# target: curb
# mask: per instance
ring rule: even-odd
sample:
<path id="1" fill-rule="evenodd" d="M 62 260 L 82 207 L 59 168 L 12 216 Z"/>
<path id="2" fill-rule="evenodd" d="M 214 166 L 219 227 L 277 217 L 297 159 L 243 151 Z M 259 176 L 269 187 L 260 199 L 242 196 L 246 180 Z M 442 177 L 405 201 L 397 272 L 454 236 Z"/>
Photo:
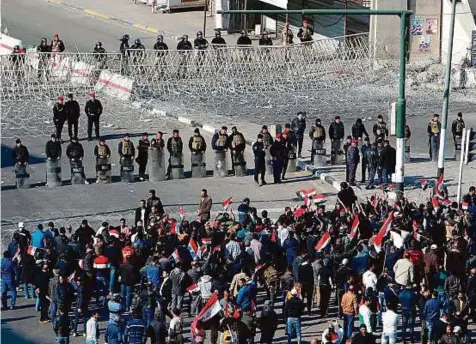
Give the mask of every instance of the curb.
<path id="1" fill-rule="evenodd" d="M 172 40 L 176 40 L 182 38 L 174 35 L 170 35 L 167 31 L 163 30 L 159 30 L 158 28 L 148 26 L 140 23 L 136 23 L 132 22 L 103 13 L 90 9 L 84 8 L 66 3 L 61 0 L 44 0 L 47 2 L 66 7 L 71 9 L 82 12 L 85 14 L 105 20 L 114 21 L 126 26 L 132 27 L 139 30 L 150 33 L 157 34 L 161 32 Z"/>

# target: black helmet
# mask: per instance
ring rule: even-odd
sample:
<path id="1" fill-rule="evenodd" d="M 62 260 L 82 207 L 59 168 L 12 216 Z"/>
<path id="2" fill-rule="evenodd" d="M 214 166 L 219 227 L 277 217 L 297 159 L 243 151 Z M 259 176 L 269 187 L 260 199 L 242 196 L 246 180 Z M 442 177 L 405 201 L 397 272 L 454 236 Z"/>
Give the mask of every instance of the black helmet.
<path id="1" fill-rule="evenodd" d="M 47 38 L 44 38 L 44 36 L 41 40 L 42 44 L 43 42 L 47 43 Z"/>
<path id="2" fill-rule="evenodd" d="M 199 36 L 203 36 L 203 35 L 202 31 L 198 31 L 196 35 Z"/>
<path id="3" fill-rule="evenodd" d="M 241 33 L 242 35 L 246 35 L 246 30 L 242 30 Z"/>
<path id="4" fill-rule="evenodd" d="M 19 51 L 20 50 L 20 46 L 19 45 L 15 45 L 13 49 L 13 51 Z"/>
<path id="5" fill-rule="evenodd" d="M 157 37 L 157 41 L 162 40 L 163 40 L 163 35 L 158 35 Z"/>
<path id="6" fill-rule="evenodd" d="M 220 36 L 221 35 L 221 31 L 219 30 L 215 30 L 215 34 L 216 36 Z"/>
<path id="7" fill-rule="evenodd" d="M 182 37 L 182 39 L 188 39 L 188 35 L 186 34 L 185 33 Z"/>
<path id="8" fill-rule="evenodd" d="M 96 44 L 96 46 L 102 47 L 102 42 L 100 41 L 99 40 Z"/>
<path id="9" fill-rule="evenodd" d="M 135 44 L 141 44 L 141 43 L 140 39 L 136 39 L 135 42 Z"/>
<path id="10" fill-rule="evenodd" d="M 124 41 L 128 41 L 130 38 L 131 37 L 127 34 L 123 35 L 123 36 L 121 40 Z"/>

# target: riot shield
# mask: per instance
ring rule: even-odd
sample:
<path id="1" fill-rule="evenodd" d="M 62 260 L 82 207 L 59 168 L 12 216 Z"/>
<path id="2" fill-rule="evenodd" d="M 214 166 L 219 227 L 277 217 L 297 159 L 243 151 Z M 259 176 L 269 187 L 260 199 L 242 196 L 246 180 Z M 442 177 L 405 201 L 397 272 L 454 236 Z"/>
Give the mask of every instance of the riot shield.
<path id="1" fill-rule="evenodd" d="M 121 160 L 121 178 L 122 182 L 126 183 L 130 183 L 134 181 L 134 162 L 132 158 L 130 157 L 122 157 Z"/>
<path id="2" fill-rule="evenodd" d="M 273 170 L 272 157 L 270 152 L 270 148 L 269 147 L 265 149 L 265 160 L 266 174 L 271 175 L 273 175 Z"/>
<path id="3" fill-rule="evenodd" d="M 226 151 L 215 151 L 214 162 L 214 177 L 227 177 L 228 175 L 228 171 L 226 155 Z"/>
<path id="4" fill-rule="evenodd" d="M 163 150 L 151 149 L 150 151 L 149 149 L 148 162 L 149 180 L 152 182 L 157 182 L 166 180 L 166 173 L 165 154 Z"/>
<path id="5" fill-rule="evenodd" d="M 15 170 L 16 182 L 17 188 L 25 189 L 30 188 L 30 182 L 29 180 L 30 176 L 29 169 L 29 165 L 19 164 L 17 163 L 15 166 Z"/>
<path id="6" fill-rule="evenodd" d="M 52 187 L 61 186 L 62 182 L 61 167 L 61 161 L 59 160 L 54 161 L 52 160 L 47 160 L 46 163 L 46 186 L 48 187 Z"/>
<path id="7" fill-rule="evenodd" d="M 194 154 L 192 151 L 191 156 L 191 168 L 192 178 L 199 178 L 206 177 L 206 159 L 205 154 L 204 152 L 196 153 Z"/>
<path id="8" fill-rule="evenodd" d="M 111 182 L 111 164 L 109 159 L 107 158 L 97 158 L 96 171 L 97 169 L 97 179 L 98 183 L 102 183 L 106 184 Z"/>
<path id="9" fill-rule="evenodd" d="M 170 166 L 170 179 L 184 179 L 184 169 L 183 158 L 183 154 L 179 154 L 181 155 L 171 155 L 170 158 L 169 162 Z"/>
<path id="10" fill-rule="evenodd" d="M 70 161 L 71 171 L 71 184 L 75 185 L 78 184 L 83 184 L 84 182 L 83 176 L 84 172 L 84 168 L 82 162 L 83 161 Z"/>
<path id="11" fill-rule="evenodd" d="M 247 170 L 245 157 L 243 151 L 239 151 L 234 150 L 232 153 L 233 164 L 235 176 L 238 177 L 246 176 L 247 174 Z"/>

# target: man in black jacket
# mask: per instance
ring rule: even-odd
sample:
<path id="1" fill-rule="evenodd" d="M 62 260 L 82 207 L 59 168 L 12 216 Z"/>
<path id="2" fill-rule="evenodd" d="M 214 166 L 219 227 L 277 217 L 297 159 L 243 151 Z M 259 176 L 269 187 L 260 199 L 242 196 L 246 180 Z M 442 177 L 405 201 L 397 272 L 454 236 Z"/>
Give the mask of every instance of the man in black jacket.
<path id="1" fill-rule="evenodd" d="M 68 121 L 68 134 L 71 140 L 72 140 L 73 137 L 77 137 L 78 133 L 78 125 L 80 114 L 80 107 L 78 102 L 77 101 L 73 99 L 73 94 L 71 93 L 69 94 L 68 95 L 68 100 L 65 104 L 64 106 L 66 117 Z M 74 128 L 74 133 L 73 131 Z"/>
<path id="2" fill-rule="evenodd" d="M 53 329 L 56 335 L 56 343 L 60 344 L 64 344 L 69 343 L 69 339 L 72 326 L 70 318 L 64 308 L 61 305 L 59 308 L 59 316 L 54 320 L 53 325 Z"/>
<path id="3" fill-rule="evenodd" d="M 29 156 L 29 152 L 26 146 L 22 145 L 21 140 L 17 138 L 15 142 L 16 144 L 15 148 L 12 151 L 12 159 L 16 164 L 23 165 L 27 165 L 28 163 Z"/>
<path id="4" fill-rule="evenodd" d="M 141 199 L 140 203 L 140 207 L 136 208 L 135 213 L 135 221 L 134 223 L 136 226 L 138 221 L 142 221 L 144 228 L 148 228 L 148 220 L 150 211 L 148 209 L 146 205 L 146 201 Z"/>
<path id="5" fill-rule="evenodd" d="M 302 301 L 298 296 L 297 290 L 293 288 L 291 291 L 291 297 L 286 303 L 284 311 L 284 317 L 286 320 L 286 328 L 288 343 L 292 341 L 293 330 L 295 330 L 298 339 L 298 343 L 301 343 L 301 317 L 304 309 L 304 305 Z"/>
<path id="6" fill-rule="evenodd" d="M 163 206 L 159 197 L 156 196 L 156 192 L 154 189 L 150 189 L 152 190 L 149 190 L 149 197 L 147 200 L 147 208 L 149 213 L 154 205 L 157 209 L 157 213 L 158 213 L 160 217 L 165 213 Z"/>
<path id="7" fill-rule="evenodd" d="M 103 109 L 102 105 L 100 101 L 96 99 L 94 92 L 89 93 L 90 99 L 86 103 L 84 110 L 88 118 L 88 129 L 87 127 L 88 135 L 88 140 L 91 141 L 92 139 L 92 128 L 94 124 L 95 130 L 95 135 L 97 140 L 99 140 L 99 120 L 102 113 Z"/>
<path id="8" fill-rule="evenodd" d="M 284 160 L 285 154 L 285 147 L 282 141 L 281 134 L 278 133 L 276 136 L 276 139 L 273 143 L 270 148 L 270 153 L 272 157 L 273 170 L 274 184 L 281 184 L 281 177 Z"/>
<path id="9" fill-rule="evenodd" d="M 55 133 L 51 135 L 51 140 L 47 142 L 45 150 L 45 154 L 47 158 L 48 161 L 56 161 L 60 159 L 62 154 L 61 144 L 57 141 Z"/>
<path id="10" fill-rule="evenodd" d="M 293 119 L 292 123 L 291 124 L 291 129 L 292 129 L 297 140 L 298 152 L 298 157 L 302 159 L 302 147 L 303 143 L 304 133 L 306 129 L 306 122 L 305 113 L 301 112 L 298 112 L 297 117 Z"/>
<path id="11" fill-rule="evenodd" d="M 158 310 L 155 315 L 155 317 L 149 325 L 147 331 L 147 335 L 151 340 L 151 344 L 165 344 L 167 343 L 166 339 L 168 335 L 167 328 L 165 324 L 165 319 L 164 315 L 162 311 Z"/>
<path id="12" fill-rule="evenodd" d="M 306 298 L 307 302 L 307 306 L 308 314 L 311 315 L 312 309 L 312 299 L 314 288 L 314 279 L 312 265 L 311 266 L 312 260 L 312 256 L 306 256 L 304 262 L 299 266 L 298 273 L 298 277 L 300 284 L 301 282 L 302 290 L 301 288 L 302 299 Z"/>
<path id="13" fill-rule="evenodd" d="M 342 122 L 341 121 L 340 116 L 336 116 L 334 122 L 330 125 L 329 130 L 329 136 L 331 140 L 331 153 L 337 154 L 341 149 L 341 142 L 344 137 L 345 133 L 344 126 Z"/>
<path id="14" fill-rule="evenodd" d="M 257 141 L 253 143 L 252 150 L 253 150 L 255 165 L 255 170 L 254 179 L 257 185 L 259 184 L 258 179 L 259 175 L 261 179 L 261 185 L 266 185 L 265 178 L 265 169 L 266 167 L 265 162 L 265 158 L 266 154 L 263 139 L 263 135 L 258 133 L 257 137 Z"/>
<path id="15" fill-rule="evenodd" d="M 66 154 L 69 160 L 70 160 L 70 164 L 77 162 L 81 162 L 81 166 L 82 166 L 82 162 L 84 155 L 84 150 L 82 146 L 79 142 L 77 137 L 75 136 L 71 138 L 71 142 L 68 146 L 66 150 Z M 83 169 L 82 173 L 82 177 L 84 180 L 85 185 L 90 183 L 87 180 Z M 71 165 L 71 172 L 73 167 Z"/>
<path id="16" fill-rule="evenodd" d="M 65 107 L 63 101 L 64 101 L 64 97 L 62 96 L 58 96 L 57 100 L 59 101 L 54 105 L 53 110 L 53 121 L 55 125 L 56 129 L 56 136 L 60 143 L 63 143 L 61 136 L 64 124 L 66 120 L 66 116 Z"/>
<path id="17" fill-rule="evenodd" d="M 387 184 L 389 179 L 394 172 L 395 174 L 396 158 L 396 150 L 390 146 L 389 140 L 384 140 L 384 146 L 380 154 L 379 166 L 382 170 L 382 180 L 383 184 Z"/>

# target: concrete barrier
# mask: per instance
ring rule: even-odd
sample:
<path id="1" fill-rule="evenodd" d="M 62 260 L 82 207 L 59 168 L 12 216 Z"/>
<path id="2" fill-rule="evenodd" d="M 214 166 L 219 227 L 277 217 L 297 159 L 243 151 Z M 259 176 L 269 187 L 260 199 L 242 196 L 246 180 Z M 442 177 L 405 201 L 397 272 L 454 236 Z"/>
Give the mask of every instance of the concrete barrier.
<path id="1" fill-rule="evenodd" d="M 87 64 L 81 61 L 77 61 L 79 62 L 75 62 L 72 64 L 71 75 L 71 83 L 74 85 L 90 85 L 91 81 L 92 72 L 94 67 L 93 65 Z"/>
<path id="2" fill-rule="evenodd" d="M 19 45 L 22 49 L 22 41 L 20 40 L 4 34 L 0 34 L 0 55 L 8 55 L 12 53 L 14 46 Z"/>
<path id="3" fill-rule="evenodd" d="M 96 93 L 103 93 L 110 96 L 124 101 L 129 100 L 132 94 L 133 90 L 133 80 L 118 74 L 113 73 L 107 70 L 103 70 L 100 74 L 99 78 L 95 86 Z"/>

